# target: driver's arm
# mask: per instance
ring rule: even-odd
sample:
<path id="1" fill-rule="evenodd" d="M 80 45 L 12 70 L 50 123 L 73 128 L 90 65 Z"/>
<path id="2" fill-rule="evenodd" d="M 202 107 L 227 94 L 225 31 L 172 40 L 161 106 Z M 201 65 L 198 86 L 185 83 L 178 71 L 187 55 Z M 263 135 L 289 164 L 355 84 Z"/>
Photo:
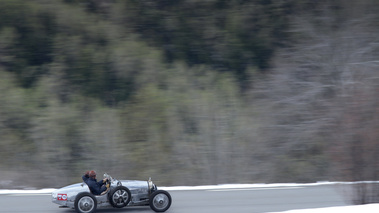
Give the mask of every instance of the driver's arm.
<path id="1" fill-rule="evenodd" d="M 107 179 L 107 178 L 104 179 L 97 182 L 98 185 L 101 186 L 104 184 L 105 184 L 105 183 Z"/>
<path id="2" fill-rule="evenodd" d="M 84 175 L 83 174 L 82 179 L 84 182 L 88 182 L 87 181 L 89 178 L 89 171 L 86 171 Z"/>

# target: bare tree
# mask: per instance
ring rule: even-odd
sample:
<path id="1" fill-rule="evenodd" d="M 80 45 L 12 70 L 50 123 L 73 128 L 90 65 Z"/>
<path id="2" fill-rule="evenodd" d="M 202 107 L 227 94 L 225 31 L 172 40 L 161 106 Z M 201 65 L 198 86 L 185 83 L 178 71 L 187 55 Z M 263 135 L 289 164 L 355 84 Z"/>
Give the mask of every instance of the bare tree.
<path id="1" fill-rule="evenodd" d="M 318 18 L 304 15 L 293 21 L 293 34 L 299 42 L 277 54 L 272 75 L 262 84 L 256 85 L 254 94 L 259 97 L 268 121 L 267 130 L 272 133 L 266 138 L 269 152 L 274 157 L 273 166 L 277 172 L 272 175 L 274 181 L 282 179 L 293 181 L 310 181 L 333 178 L 347 180 L 371 180 L 376 179 L 376 157 L 373 150 L 377 150 L 374 131 L 369 130 L 376 126 L 377 122 L 375 114 L 377 107 L 376 94 L 378 86 L 377 62 L 378 50 L 377 30 L 370 25 L 372 16 L 368 15 L 359 18 L 340 20 L 340 15 L 328 9 L 324 9 Z M 338 173 L 349 169 L 349 173 Z M 329 154 L 336 158 L 328 158 Z M 337 162 L 328 162 L 333 159 Z"/>

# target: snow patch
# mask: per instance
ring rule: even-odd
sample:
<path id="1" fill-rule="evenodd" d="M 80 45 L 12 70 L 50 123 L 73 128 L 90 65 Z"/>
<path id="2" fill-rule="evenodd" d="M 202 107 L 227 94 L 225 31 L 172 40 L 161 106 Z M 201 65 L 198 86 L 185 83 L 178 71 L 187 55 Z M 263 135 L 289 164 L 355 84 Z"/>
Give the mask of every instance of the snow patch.
<path id="1" fill-rule="evenodd" d="M 263 188 L 296 187 L 307 187 L 311 186 L 332 185 L 349 185 L 363 183 L 379 183 L 379 181 L 372 181 L 350 182 L 339 182 L 319 181 L 321 182 L 311 183 L 305 183 L 301 184 L 297 183 L 277 183 L 267 184 L 263 183 L 251 184 L 226 184 L 214 185 L 192 186 L 182 186 L 162 187 L 158 187 L 159 189 L 175 191 L 173 190 L 207 190 L 228 189 L 237 189 L 258 188 Z"/>
<path id="2" fill-rule="evenodd" d="M 48 194 L 52 193 L 52 192 L 57 189 L 50 188 L 46 188 L 48 189 L 31 190 L 11 190 L 7 189 L 3 190 L 0 190 L 0 195 L 13 194 Z"/>

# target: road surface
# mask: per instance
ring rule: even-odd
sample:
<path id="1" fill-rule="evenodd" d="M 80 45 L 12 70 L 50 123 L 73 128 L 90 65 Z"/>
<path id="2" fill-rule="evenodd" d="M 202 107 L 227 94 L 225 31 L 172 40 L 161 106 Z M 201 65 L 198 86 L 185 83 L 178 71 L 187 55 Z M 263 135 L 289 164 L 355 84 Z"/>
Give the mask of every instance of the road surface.
<path id="1" fill-rule="evenodd" d="M 283 187 L 276 187 L 236 189 L 195 190 L 187 191 L 169 191 L 173 199 L 171 207 L 166 213 L 232 213 L 243 212 L 252 213 L 275 212 L 296 209 L 315 208 L 348 205 L 340 187 L 336 185 L 323 185 L 319 186 Z M 22 213 L 26 212 L 45 213 L 74 213 L 74 210 L 58 208 L 58 205 L 51 202 L 51 198 L 49 194 L 37 194 L 33 195 L 13 194 L 7 195 L 0 195 L 0 213 Z M 121 209 L 98 209 L 97 213 L 117 213 L 121 212 L 134 213 L 152 213 L 153 211 L 147 206 L 145 207 L 128 207 Z"/>

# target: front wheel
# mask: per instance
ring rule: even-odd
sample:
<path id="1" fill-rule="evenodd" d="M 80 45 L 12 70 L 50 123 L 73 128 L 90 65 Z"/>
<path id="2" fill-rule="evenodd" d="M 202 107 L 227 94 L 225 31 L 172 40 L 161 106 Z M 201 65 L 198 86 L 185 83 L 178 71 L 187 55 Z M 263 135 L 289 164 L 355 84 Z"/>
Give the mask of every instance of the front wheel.
<path id="1" fill-rule="evenodd" d="M 76 212 L 81 213 L 93 213 L 96 211 L 97 205 L 97 201 L 95 197 L 92 194 L 88 193 L 82 193 L 77 196 L 76 195 L 75 204 L 74 203 Z"/>
<path id="2" fill-rule="evenodd" d="M 159 191 L 156 191 L 151 195 L 149 200 L 150 208 L 156 212 L 164 212 L 169 209 L 171 205 L 172 199 L 170 195 L 167 191 L 161 190 L 157 190 Z"/>

